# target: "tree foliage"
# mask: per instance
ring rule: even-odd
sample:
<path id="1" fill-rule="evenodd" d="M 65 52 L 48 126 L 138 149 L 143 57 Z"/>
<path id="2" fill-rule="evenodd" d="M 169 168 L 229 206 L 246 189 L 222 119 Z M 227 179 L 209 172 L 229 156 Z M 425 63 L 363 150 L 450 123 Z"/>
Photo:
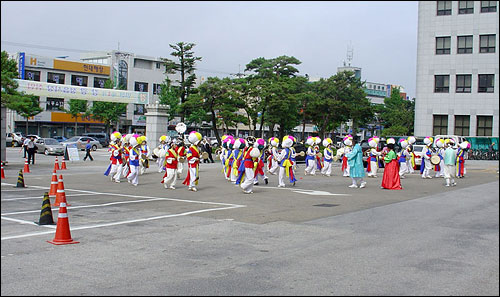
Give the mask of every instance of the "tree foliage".
<path id="1" fill-rule="evenodd" d="M 180 88 L 172 85 L 171 80 L 167 77 L 161 85 L 160 87 L 159 100 L 159 104 L 164 104 L 169 106 L 168 121 L 170 121 L 175 118 L 179 114 L 181 110 L 180 97 Z"/>
<path id="2" fill-rule="evenodd" d="M 381 108 L 380 114 L 380 118 L 384 126 L 385 126 L 384 131 L 389 128 L 393 127 L 393 126 L 406 128 L 406 130 L 401 132 L 401 134 L 389 134 L 392 135 L 412 135 L 414 128 L 414 110 L 415 106 L 414 101 L 406 100 L 401 97 L 399 89 L 393 89 L 390 97 L 384 99 L 384 104 Z"/>
<path id="3" fill-rule="evenodd" d="M 126 112 L 127 103 L 106 102 L 100 101 L 94 101 L 91 108 L 89 112 L 92 118 L 102 121 L 106 124 L 106 130 L 108 134 L 110 130 L 111 123 L 119 121 L 119 116 Z M 103 87 L 107 89 L 113 89 L 114 85 L 113 81 L 107 79 Z"/>

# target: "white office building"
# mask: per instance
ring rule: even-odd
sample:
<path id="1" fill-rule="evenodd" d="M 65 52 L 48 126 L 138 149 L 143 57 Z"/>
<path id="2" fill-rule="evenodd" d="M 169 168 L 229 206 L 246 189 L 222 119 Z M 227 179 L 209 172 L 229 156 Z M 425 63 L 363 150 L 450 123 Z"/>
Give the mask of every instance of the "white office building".
<path id="1" fill-rule="evenodd" d="M 480 136 L 499 137 L 499 61 L 498 36 L 499 30 L 498 1 L 419 1 L 418 11 L 417 73 L 416 80 L 415 136 L 428 136 L 442 134 L 468 136 Z"/>

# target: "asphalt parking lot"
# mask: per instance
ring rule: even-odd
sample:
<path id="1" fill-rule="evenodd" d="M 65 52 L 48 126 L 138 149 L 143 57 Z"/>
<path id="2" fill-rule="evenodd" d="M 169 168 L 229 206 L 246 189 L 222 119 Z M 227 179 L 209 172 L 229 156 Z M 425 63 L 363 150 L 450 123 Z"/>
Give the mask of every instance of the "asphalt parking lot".
<path id="1" fill-rule="evenodd" d="M 24 160 L 18 148 L 7 148 L 8 164 L 5 168 L 6 179 L 2 179 L 2 295 L 316 295 L 392 295 L 445 294 L 498 295 L 498 161 L 471 161 L 467 163 L 467 177 L 457 180 L 457 187 L 445 188 L 443 179 L 422 180 L 417 173 L 402 180 L 403 191 L 391 191 L 380 189 L 383 172 L 380 168 L 378 178 L 364 178 L 368 183 L 365 189 L 349 189 L 350 178 L 342 177 L 339 164 L 335 164 L 332 177 L 303 175 L 304 163 L 298 166 L 296 187 L 277 188 L 277 176 L 270 176 L 269 184 L 260 183 L 251 195 L 242 194 L 241 189 L 223 180 L 220 163 L 201 164 L 198 192 L 191 192 L 182 184 L 186 171 L 177 182 L 177 190 L 164 190 L 155 162 L 139 180 L 139 187 L 134 187 L 123 179 L 121 183 L 113 183 L 103 174 L 109 162 L 107 150 L 100 149 L 92 153 L 95 161 L 66 161 L 68 169 L 56 172 L 63 175 L 72 238 L 80 243 L 71 245 L 55 246 L 45 241 L 54 239 L 56 225 L 37 226 L 44 193 L 49 190 L 55 157 L 36 154 L 36 165 L 30 165 L 30 172 L 23 175 L 26 188 L 15 187 Z M 54 221 L 57 221 L 58 207 L 52 207 Z M 52 284 L 45 285 L 49 275 Z M 382 281 L 386 287 L 377 286 Z"/>

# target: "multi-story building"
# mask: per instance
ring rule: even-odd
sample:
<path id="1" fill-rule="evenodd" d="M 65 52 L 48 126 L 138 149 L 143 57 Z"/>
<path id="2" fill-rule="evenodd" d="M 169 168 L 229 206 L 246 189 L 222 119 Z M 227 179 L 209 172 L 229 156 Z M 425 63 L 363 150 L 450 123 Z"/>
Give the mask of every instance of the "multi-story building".
<path id="1" fill-rule="evenodd" d="M 418 8 L 417 66 L 416 81 L 415 135 L 420 136 L 440 135 L 480 136 L 499 137 L 499 63 L 498 36 L 499 30 L 498 1 L 420 1 Z"/>

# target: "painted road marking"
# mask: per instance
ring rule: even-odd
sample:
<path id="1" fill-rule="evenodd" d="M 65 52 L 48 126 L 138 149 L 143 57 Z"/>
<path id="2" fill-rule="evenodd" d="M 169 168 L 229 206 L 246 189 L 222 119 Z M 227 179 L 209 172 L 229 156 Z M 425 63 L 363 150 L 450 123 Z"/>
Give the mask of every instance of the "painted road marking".
<path id="1" fill-rule="evenodd" d="M 1 201 L 10 201 L 23 200 L 32 199 L 36 199 L 45 198 L 42 196 L 43 197 L 37 196 L 33 196 L 35 197 L 17 197 L 5 199 L 1 199 Z M 66 199 L 68 197 L 80 196 L 84 196 L 93 195 L 95 194 L 84 193 L 80 193 L 82 194 L 76 194 L 66 195 Z"/>
<path id="2" fill-rule="evenodd" d="M 259 186 L 255 186 L 253 187 L 264 188 L 272 189 L 285 190 L 289 190 L 293 192 L 310 195 L 327 196 L 353 196 L 350 194 L 343 194 L 331 193 L 326 191 L 322 191 L 303 189 L 292 188 L 280 187 L 267 187 Z"/>

